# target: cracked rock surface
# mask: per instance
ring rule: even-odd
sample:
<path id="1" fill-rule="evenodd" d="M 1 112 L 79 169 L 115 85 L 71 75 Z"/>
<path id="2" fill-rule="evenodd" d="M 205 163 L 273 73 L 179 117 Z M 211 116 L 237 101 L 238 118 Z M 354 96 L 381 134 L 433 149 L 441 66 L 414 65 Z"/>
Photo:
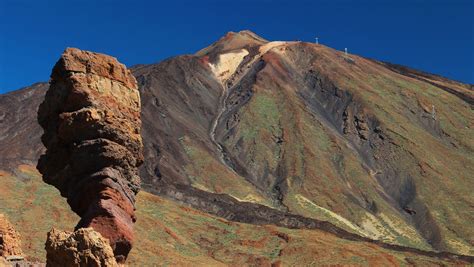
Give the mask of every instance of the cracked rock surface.
<path id="1" fill-rule="evenodd" d="M 21 239 L 20 234 L 16 231 L 11 223 L 7 219 L 3 214 L 0 214 L 0 257 L 17 256 L 22 256 L 23 254 L 21 247 Z"/>
<path id="2" fill-rule="evenodd" d="M 61 231 L 53 228 L 48 234 L 45 246 L 47 253 L 47 258 L 48 266 L 118 266 L 114 257 L 112 249 L 107 240 L 102 237 L 101 234 L 95 231 L 91 228 L 83 228 L 79 229 L 74 232 Z"/>

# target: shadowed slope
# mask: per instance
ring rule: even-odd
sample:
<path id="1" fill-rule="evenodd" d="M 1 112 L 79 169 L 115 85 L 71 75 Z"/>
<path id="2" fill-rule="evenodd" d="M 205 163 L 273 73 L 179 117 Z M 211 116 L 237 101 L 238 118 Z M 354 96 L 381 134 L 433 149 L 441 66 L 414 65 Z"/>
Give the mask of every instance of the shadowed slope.
<path id="1" fill-rule="evenodd" d="M 20 90 L 11 92 L 6 94 L 0 95 L 0 155 L 0 166 L 4 169 L 15 169 L 18 164 L 36 164 L 39 155 L 43 152 L 44 148 L 41 144 L 40 138 L 41 132 L 41 128 L 36 120 L 36 114 L 39 104 L 42 100 L 49 85 L 46 83 L 38 83 Z"/>

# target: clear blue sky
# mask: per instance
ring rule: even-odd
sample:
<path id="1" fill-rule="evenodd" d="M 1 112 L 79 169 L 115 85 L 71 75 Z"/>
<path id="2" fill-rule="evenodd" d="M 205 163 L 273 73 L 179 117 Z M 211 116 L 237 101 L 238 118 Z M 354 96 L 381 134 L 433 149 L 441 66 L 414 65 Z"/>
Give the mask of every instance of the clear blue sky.
<path id="1" fill-rule="evenodd" d="M 469 83 L 474 83 L 474 17 L 474 0 L 351 1 L 347 0 L 319 1 L 267 1 L 263 0 L 245 1 L 171 1 L 116 1 L 108 0 L 83 1 L 0 0 L 0 93 L 16 89 L 41 81 L 47 81 L 52 67 L 65 47 L 75 47 L 113 55 L 127 65 L 154 63 L 176 55 L 193 53 L 215 41 L 227 32 L 249 29 L 270 40 L 302 40 L 312 42 L 317 35 L 321 43 L 337 49 L 348 47 L 350 52 L 363 56 L 405 65 Z"/>

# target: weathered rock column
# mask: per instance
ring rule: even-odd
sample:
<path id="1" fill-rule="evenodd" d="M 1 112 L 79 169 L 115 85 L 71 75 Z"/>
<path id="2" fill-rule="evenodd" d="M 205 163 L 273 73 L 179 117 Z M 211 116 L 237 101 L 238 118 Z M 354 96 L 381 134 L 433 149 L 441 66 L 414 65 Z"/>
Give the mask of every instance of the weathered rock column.
<path id="1" fill-rule="evenodd" d="M 124 262 L 132 246 L 133 238 L 133 224 L 136 220 L 134 212 L 135 197 L 140 188 L 140 179 L 138 175 L 138 167 L 143 163 L 143 148 L 141 136 L 140 99 L 136 80 L 125 66 L 112 57 L 68 47 L 53 68 L 49 89 L 38 111 L 38 120 L 44 131 L 41 139 L 47 150 L 40 158 L 37 168 L 42 174 L 45 182 L 56 187 L 67 200 L 73 211 L 82 218 L 75 229 L 91 227 L 109 240 L 117 262 Z"/>

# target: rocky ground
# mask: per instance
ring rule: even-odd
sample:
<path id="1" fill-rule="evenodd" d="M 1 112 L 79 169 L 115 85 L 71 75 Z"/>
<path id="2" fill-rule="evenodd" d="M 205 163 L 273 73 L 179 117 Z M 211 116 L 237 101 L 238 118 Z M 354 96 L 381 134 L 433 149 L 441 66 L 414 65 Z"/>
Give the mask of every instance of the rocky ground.
<path id="1" fill-rule="evenodd" d="M 460 259 L 449 259 L 442 256 L 430 256 L 408 251 L 400 251 L 384 248 L 376 244 L 340 238 L 323 230 L 308 230 L 292 229 L 270 225 L 256 225 L 232 222 L 189 207 L 170 199 L 161 197 L 145 192 L 140 192 L 137 197 L 137 219 L 135 230 L 137 242 L 131 252 L 127 261 L 128 266 L 178 265 L 213 266 L 223 266 L 233 264 L 256 266 L 269 266 L 273 263 L 283 266 L 329 264 L 393 266 L 408 265 L 430 266 L 442 264 L 449 265 L 455 264 L 462 265 L 467 263 Z M 4 185 L 0 187 L 2 207 L 18 231 L 23 234 L 22 247 L 28 260 L 45 262 L 46 256 L 45 246 L 46 234 L 53 227 L 72 231 L 78 217 L 70 209 L 64 198 L 59 195 L 56 189 L 42 182 L 40 175 L 33 166 L 23 166 L 14 173 L 0 173 Z M 17 210 L 26 210 L 19 215 Z M 20 175 L 24 181 L 18 183 Z M 39 215 L 44 216 L 42 220 L 37 219 Z M 41 206 L 34 203 L 44 203 Z"/>
<path id="2" fill-rule="evenodd" d="M 131 70 L 137 80 L 142 102 L 141 114 L 145 161 L 139 172 L 145 191 L 167 198 L 163 203 L 177 209 L 183 204 L 193 207 L 186 212 L 205 211 L 213 218 L 246 229 L 250 235 L 260 236 L 266 224 L 293 232 L 295 241 L 307 245 L 329 232 L 333 243 L 361 244 L 347 255 L 357 254 L 366 262 L 371 256 L 359 253 L 366 246 L 401 255 L 416 253 L 415 258 L 437 260 L 456 257 L 449 253 L 473 255 L 472 206 L 474 202 L 469 190 L 473 177 L 473 93 L 472 86 L 404 67 L 363 58 L 355 55 L 348 55 L 324 46 L 300 42 L 269 42 L 248 31 L 228 34 L 210 46 L 193 55 L 174 57 L 157 64 L 134 66 Z M 5 156 L 0 159 L 1 168 L 11 177 L 14 188 L 2 186 L 0 190 L 6 194 L 16 190 L 35 190 L 29 183 L 31 177 L 23 172 L 26 165 L 34 165 L 42 149 L 39 138 L 41 131 L 35 122 L 36 110 L 48 85 L 42 83 L 0 97 L 0 150 Z M 291 259 L 262 252 L 268 246 L 250 242 L 252 250 L 257 246 L 263 250 L 240 252 L 243 256 L 226 256 L 228 246 L 235 246 L 243 233 L 230 232 L 229 240 L 217 247 L 212 245 L 227 234 L 210 237 L 217 226 L 202 229 L 190 217 L 183 215 L 183 233 L 194 228 L 206 231 L 206 235 L 199 230 L 196 236 L 167 239 L 177 241 L 167 248 L 161 241 L 163 236 L 174 236 L 170 226 L 156 228 L 158 236 L 138 234 L 156 254 L 162 249 L 173 257 L 162 254 L 158 257 L 171 263 L 191 261 L 191 255 L 200 255 L 196 262 L 203 263 L 212 259 L 221 263 L 234 261 L 252 262 L 255 257 L 273 262 L 291 263 Z M 147 212 L 156 212 L 153 201 L 141 203 Z M 155 219 L 145 220 L 150 229 L 163 222 Z M 136 248 L 147 261 L 152 257 L 148 250 Z M 310 252 L 297 245 L 293 255 Z M 3 198 L 4 208 L 16 206 Z M 130 262 L 144 262 L 134 256 L 132 251 Z M 343 251 L 338 250 L 336 258 L 345 259 Z M 182 218 L 170 211 L 169 218 Z M 329 253 L 322 245 L 313 247 Z"/>

